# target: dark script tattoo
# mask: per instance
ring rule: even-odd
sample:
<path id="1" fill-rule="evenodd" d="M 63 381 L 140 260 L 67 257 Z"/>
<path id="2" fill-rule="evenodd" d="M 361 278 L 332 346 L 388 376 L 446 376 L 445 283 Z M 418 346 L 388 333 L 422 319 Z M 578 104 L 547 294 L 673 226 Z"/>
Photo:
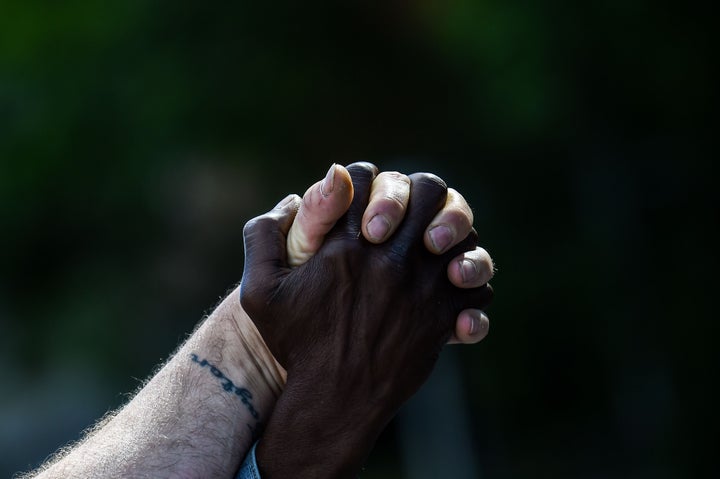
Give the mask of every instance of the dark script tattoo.
<path id="1" fill-rule="evenodd" d="M 254 440 L 258 437 L 262 428 L 259 414 L 252 403 L 253 395 L 247 388 L 237 386 L 218 368 L 206 359 L 200 359 L 197 354 L 191 352 L 190 356 L 192 361 L 203 368 L 208 368 L 210 373 L 221 381 L 221 385 L 224 390 L 229 393 L 238 396 L 243 404 L 257 422 L 254 426 L 248 424 Z"/>

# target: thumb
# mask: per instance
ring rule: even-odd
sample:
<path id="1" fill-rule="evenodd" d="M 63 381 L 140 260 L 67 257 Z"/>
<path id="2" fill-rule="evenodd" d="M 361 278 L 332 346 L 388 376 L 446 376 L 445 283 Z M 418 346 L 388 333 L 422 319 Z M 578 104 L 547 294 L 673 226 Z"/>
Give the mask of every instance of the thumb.
<path id="1" fill-rule="evenodd" d="M 339 218 L 346 213 L 353 198 L 353 184 L 347 169 L 340 165 L 332 164 L 325 178 L 311 186 L 305 193 L 294 221 L 287 235 L 287 258 L 290 266 L 298 266 L 304 263 L 318 251 L 323 243 L 325 236 L 333 227 Z"/>
<path id="2" fill-rule="evenodd" d="M 285 198 L 271 211 L 248 221 L 243 229 L 245 258 L 243 275 L 240 287 L 240 300 L 243 307 L 253 318 L 253 312 L 258 312 L 266 302 L 267 297 L 287 270 L 287 257 L 286 248 L 287 234 L 300 206 L 301 200 L 297 195 L 293 194 Z"/>

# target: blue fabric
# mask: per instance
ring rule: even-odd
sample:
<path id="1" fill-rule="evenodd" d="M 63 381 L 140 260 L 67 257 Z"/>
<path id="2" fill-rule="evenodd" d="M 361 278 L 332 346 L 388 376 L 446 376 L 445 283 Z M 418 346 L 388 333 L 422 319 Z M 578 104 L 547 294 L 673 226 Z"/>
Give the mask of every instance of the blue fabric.
<path id="1" fill-rule="evenodd" d="M 243 463 L 235 479 L 261 479 L 261 477 L 257 466 L 255 454 L 257 443 L 256 441 L 255 443 L 247 454 Z"/>

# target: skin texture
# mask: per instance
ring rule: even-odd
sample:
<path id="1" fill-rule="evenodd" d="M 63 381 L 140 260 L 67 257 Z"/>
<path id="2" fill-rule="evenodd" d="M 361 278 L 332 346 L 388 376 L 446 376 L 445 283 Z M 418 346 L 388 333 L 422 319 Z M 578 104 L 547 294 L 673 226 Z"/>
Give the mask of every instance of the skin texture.
<path id="1" fill-rule="evenodd" d="M 262 428 L 269 421 L 279 395 L 286 396 L 284 416 L 277 419 L 277 425 L 287 424 L 289 431 L 293 430 L 298 409 L 294 409 L 292 398 L 303 401 L 302 386 L 318 386 L 300 382 L 302 375 L 293 376 L 292 388 L 282 394 L 287 372 L 277 363 L 239 301 L 240 289 L 236 288 L 138 391 L 126 405 L 107 415 L 77 443 L 61 449 L 37 470 L 22 476 L 49 478 L 82 477 L 110 478 L 119 477 L 186 478 L 233 477 L 242 459 Z M 309 188 L 302 200 L 296 195 L 290 195 L 271 213 L 295 219 L 294 230 L 302 240 L 287 243 L 288 257 L 299 265 L 309 261 L 324 244 L 326 235 L 348 208 L 353 197 L 352 182 L 345 168 L 335 164 L 328 174 L 334 184 L 319 182 Z M 389 215 L 394 232 L 405 215 L 409 194 L 397 189 L 396 181 L 405 182 L 406 175 L 394 174 L 378 175 L 371 187 L 378 191 L 364 213 Z M 448 199 L 433 221 L 449 223 L 460 235 L 469 223 L 452 212 Z M 356 441 L 363 444 L 376 433 L 375 420 L 361 421 L 345 443 Z M 491 269 L 477 253 L 477 248 L 457 256 L 471 259 L 479 271 Z M 398 190 L 399 202 L 385 201 L 385 195 Z M 315 423 L 320 429 L 340 422 Z M 304 258 L 296 257 L 294 247 L 305 253 Z M 313 408 L 306 404 L 302 410 L 312 415 Z M 377 170 L 370 165 L 369 182 Z M 324 398 L 333 398 L 332 391 L 328 390 Z M 328 411 L 318 411 L 315 415 L 319 418 Z M 395 210 L 404 201 L 403 211 Z M 316 462 L 321 465 L 324 459 L 319 457 Z M 287 239 L 279 236 L 280 245 Z M 472 288 L 473 281 L 464 284 Z M 394 237 L 392 231 L 385 239 Z"/>
<path id="2" fill-rule="evenodd" d="M 308 188 L 302 199 L 293 194 L 286 198 L 287 206 L 298 210 L 287 236 L 288 257 L 290 266 L 298 266 L 304 263 L 318 251 L 326 235 L 347 210 L 352 200 L 354 191 L 350 175 L 344 166 L 333 164 L 324 178 Z M 361 232 L 370 243 L 380 243 L 392 236 L 404 218 L 410 196 L 410 179 L 400 172 L 379 172 L 373 164 L 363 163 L 373 175 L 367 207 L 363 213 Z M 465 199 L 457 190 L 448 187 L 446 200 L 441 210 L 433 218 L 424 233 L 424 243 L 429 251 L 439 254 L 455 246 L 472 231 L 473 213 Z M 493 260 L 485 249 L 478 247 L 458 255 L 449 263 L 447 271 L 450 282 L 460 288 L 476 288 L 487 284 L 494 274 Z M 486 337 L 489 327 L 489 319 L 481 309 L 468 309 L 459 314 L 449 343 L 474 344 Z"/>
<path id="3" fill-rule="evenodd" d="M 284 200 L 292 203 L 292 207 L 298 207 L 296 215 L 287 236 L 288 262 L 290 266 L 298 266 L 308 261 L 320 248 L 324 240 L 325 235 L 330 231 L 336 222 L 349 209 L 354 193 L 351 177 L 345 168 L 334 164 L 328 171 L 324 179 L 316 183 L 307 190 L 300 201 L 297 195 L 291 195 Z"/>
<path id="4" fill-rule="evenodd" d="M 25 477 L 44 478 L 186 478 L 233 477 L 247 451 L 256 439 L 256 434 L 269 417 L 285 382 L 279 371 L 271 366 L 274 362 L 257 332 L 239 304 L 237 291 L 227 297 L 178 350 L 137 393 L 126 405 L 104 418 L 76 444 L 60 450 L 47 463 Z"/>
<path id="5" fill-rule="evenodd" d="M 437 176 L 421 173 L 412 175 L 406 217 L 392 237 L 382 244 L 372 244 L 362 236 L 363 213 L 367 206 L 375 173 L 373 165 L 355 163 L 349 167 L 356 193 L 348 212 L 327 235 L 321 249 L 301 267 L 289 267 L 285 240 L 295 212 L 288 204 L 249 222 L 245 227 L 246 264 L 241 291 L 241 303 L 257 327 L 274 356 L 287 371 L 288 381 L 256 454 L 264 477 L 351 477 L 357 473 L 380 432 L 395 413 L 429 376 L 442 348 L 453 333 L 458 312 L 486 307 L 493 295 L 489 286 L 469 289 L 458 289 L 447 280 L 448 265 L 459 253 L 475 250 L 477 237 L 473 231 L 455 247 L 437 255 L 425 248 L 425 231 L 447 200 L 447 186 Z"/>

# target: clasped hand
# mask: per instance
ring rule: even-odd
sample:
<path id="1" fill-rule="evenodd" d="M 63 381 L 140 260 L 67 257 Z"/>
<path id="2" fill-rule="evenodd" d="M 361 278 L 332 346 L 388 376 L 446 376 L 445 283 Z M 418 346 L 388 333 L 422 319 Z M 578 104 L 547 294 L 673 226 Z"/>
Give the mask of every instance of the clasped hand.
<path id="1" fill-rule="evenodd" d="M 449 262 L 459 254 L 476 248 L 477 236 L 474 230 L 459 244 L 442 254 L 433 254 L 424 247 L 423 232 L 445 203 L 448 188 L 440 178 L 426 173 L 410 174 L 411 185 L 406 215 L 396 232 L 385 243 L 373 244 L 364 238 L 361 231 L 362 217 L 368 202 L 374 172 L 370 166 L 355 163 L 349 169 L 355 192 L 350 208 L 325 238 L 322 248 L 304 264 L 296 268 L 289 266 L 285 241 L 294 217 L 288 204 L 250 221 L 245 228 L 246 258 L 240 300 L 275 357 L 288 372 L 288 384 L 313 384 L 317 391 L 347 405 L 362 403 L 381 406 L 388 418 L 419 388 L 429 375 L 443 346 L 453 333 L 456 316 L 466 308 L 484 308 L 490 301 L 492 292 L 489 286 L 467 289 L 456 288 L 447 279 Z"/>

